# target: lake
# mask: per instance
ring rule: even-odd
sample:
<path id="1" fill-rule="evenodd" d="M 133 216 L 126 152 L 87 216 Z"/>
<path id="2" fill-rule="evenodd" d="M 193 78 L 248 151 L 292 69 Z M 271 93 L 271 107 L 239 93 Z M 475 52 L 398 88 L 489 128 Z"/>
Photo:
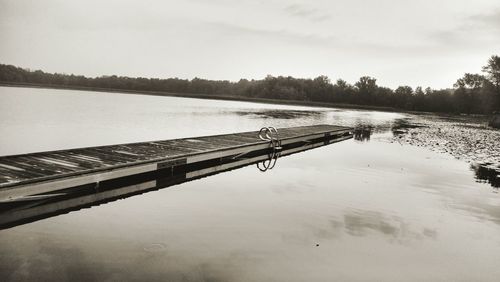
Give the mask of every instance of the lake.
<path id="1" fill-rule="evenodd" d="M 258 130 L 264 126 L 287 127 L 302 125 L 329 124 L 357 127 L 356 138 L 278 159 L 275 168 L 262 173 L 253 165 L 151 192 L 6 229 L 0 231 L 0 276 L 2 281 L 26 280 L 175 281 L 498 281 L 500 273 L 500 197 L 494 181 L 482 177 L 467 161 L 456 159 L 453 154 L 438 152 L 427 146 L 399 141 L 400 124 L 417 119 L 413 114 L 264 104 L 241 102 L 65 90 L 0 87 L 0 155 L 4 155 L 141 141 L 156 140 Z"/>

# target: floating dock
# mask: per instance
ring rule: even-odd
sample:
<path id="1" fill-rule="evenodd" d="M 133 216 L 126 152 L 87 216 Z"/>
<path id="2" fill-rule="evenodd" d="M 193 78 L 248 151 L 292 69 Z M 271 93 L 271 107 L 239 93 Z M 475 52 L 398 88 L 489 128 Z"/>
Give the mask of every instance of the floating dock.
<path id="1" fill-rule="evenodd" d="M 351 128 L 328 125 L 308 126 L 278 129 L 279 134 L 269 136 L 258 131 L 180 139 L 83 148 L 0 157 L 0 204 L 18 201 L 34 200 L 55 195 L 70 188 L 93 187 L 97 192 L 103 184 L 113 182 L 127 183 L 135 179 L 154 176 L 156 178 L 170 176 L 198 168 L 204 168 L 206 174 L 211 171 L 218 171 L 215 167 L 252 157 L 266 155 L 272 159 L 271 152 L 291 150 L 313 144 L 325 145 L 352 138 L 353 132 Z"/>

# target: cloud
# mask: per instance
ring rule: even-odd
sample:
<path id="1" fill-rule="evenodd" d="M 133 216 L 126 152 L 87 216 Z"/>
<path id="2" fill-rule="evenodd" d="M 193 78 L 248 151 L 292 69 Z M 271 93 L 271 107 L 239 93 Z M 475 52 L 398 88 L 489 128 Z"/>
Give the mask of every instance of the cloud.
<path id="1" fill-rule="evenodd" d="M 252 36 L 264 38 L 267 40 L 272 40 L 284 42 L 289 42 L 298 44 L 311 45 L 318 44 L 322 46 L 329 45 L 333 45 L 337 42 L 336 38 L 329 36 L 325 36 L 309 33 L 307 34 L 295 32 L 283 29 L 276 30 L 274 29 L 260 29 L 234 24 L 218 22 L 205 23 L 217 30 L 221 31 L 230 36 Z"/>
<path id="2" fill-rule="evenodd" d="M 327 20 L 331 18 L 331 16 L 315 8 L 304 6 L 306 5 L 293 4 L 292 5 L 286 6 L 284 10 L 290 15 L 292 16 L 301 18 L 315 22 L 322 22 Z"/>
<path id="3" fill-rule="evenodd" d="M 500 9 L 496 9 L 495 11 L 489 13 L 485 13 L 471 16 L 467 19 L 471 22 L 493 30 L 500 30 Z"/>
<path id="4" fill-rule="evenodd" d="M 461 24 L 449 29 L 436 31 L 430 34 L 429 38 L 438 44 L 449 45 L 461 44 L 463 46 L 477 46 L 479 42 L 484 44 L 493 43 L 498 43 L 499 39 L 498 34 L 500 31 L 500 9 L 496 9 L 495 11 L 488 13 L 478 14 L 466 17 L 463 19 Z"/>
<path id="5" fill-rule="evenodd" d="M 210 22 L 208 23 L 203 23 L 204 28 L 210 27 L 212 30 L 221 34 L 223 38 L 234 38 L 244 41 L 249 38 L 255 42 L 276 42 L 293 46 L 302 46 L 311 47 L 323 50 L 328 50 L 332 53 L 370 57 L 370 56 L 379 58 L 386 57 L 397 58 L 412 56 L 416 54 L 434 55 L 441 50 L 436 50 L 435 46 L 430 45 L 426 42 L 417 45 L 413 44 L 399 44 L 388 42 L 368 41 L 361 38 L 356 39 L 350 38 L 337 37 L 332 35 L 313 33 L 305 33 L 294 30 L 282 29 L 259 28 L 224 22 Z M 442 52 L 449 52 L 444 49 Z"/>

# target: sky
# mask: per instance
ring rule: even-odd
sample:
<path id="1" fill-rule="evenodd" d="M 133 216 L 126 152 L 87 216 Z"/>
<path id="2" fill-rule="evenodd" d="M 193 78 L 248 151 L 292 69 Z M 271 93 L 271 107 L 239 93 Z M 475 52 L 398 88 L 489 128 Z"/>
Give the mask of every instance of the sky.
<path id="1" fill-rule="evenodd" d="M 0 0 L 0 63 L 51 72 L 80 74 L 88 76 L 117 75 L 136 77 L 159 77 L 199 78 L 236 81 L 241 78 L 262 79 L 267 75 L 309 78 L 326 75 L 333 81 L 341 78 L 353 84 L 363 75 L 375 76 L 379 85 L 394 88 L 401 85 L 448 88 L 466 72 L 478 73 L 491 55 L 500 55 L 500 0 L 331 0 L 327 1 L 243 0 L 136 0 L 89 0 L 81 1 L 59 0 L 30 1 L 22 0 Z"/>

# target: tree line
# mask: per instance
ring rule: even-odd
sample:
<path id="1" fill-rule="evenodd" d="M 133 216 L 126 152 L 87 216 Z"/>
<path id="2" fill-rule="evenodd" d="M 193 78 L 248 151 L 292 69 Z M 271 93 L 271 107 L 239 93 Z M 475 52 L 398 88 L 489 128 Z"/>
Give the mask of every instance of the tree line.
<path id="1" fill-rule="evenodd" d="M 487 114 L 500 110 L 500 56 L 492 55 L 482 70 L 484 74 L 477 74 L 467 73 L 456 81 L 453 88 L 438 90 L 429 88 L 402 86 L 392 89 L 378 85 L 375 78 L 368 76 L 362 76 L 355 84 L 350 84 L 340 78 L 333 83 L 327 76 L 319 76 L 313 79 L 305 79 L 280 76 L 276 77 L 270 76 L 260 80 L 252 80 L 242 79 L 237 82 L 233 82 L 225 80 L 210 80 L 195 78 L 191 80 L 175 78 L 160 79 L 156 78 L 135 78 L 119 76 L 103 76 L 92 78 L 79 75 L 54 73 L 47 73 L 40 70 L 33 71 L 10 65 L 0 64 L 0 82 L 7 83 L 26 83 L 42 85 L 68 87 L 84 87 L 106 89 L 181 93 L 213 95 L 228 95 L 238 97 L 334 103 L 388 107 L 404 110 L 448 113 Z"/>

